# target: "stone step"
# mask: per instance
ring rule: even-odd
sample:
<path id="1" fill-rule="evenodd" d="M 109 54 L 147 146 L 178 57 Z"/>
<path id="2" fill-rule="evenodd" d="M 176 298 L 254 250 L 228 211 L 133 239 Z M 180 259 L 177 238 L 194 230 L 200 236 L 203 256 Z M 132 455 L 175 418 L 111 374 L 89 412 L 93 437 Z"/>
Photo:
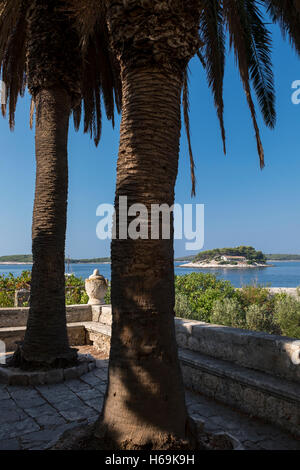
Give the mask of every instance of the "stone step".
<path id="1" fill-rule="evenodd" d="M 185 386 L 190 390 L 200 393 L 231 406 L 248 414 L 275 424 L 280 427 L 300 437 L 300 384 L 272 376 L 263 372 L 252 370 L 223 360 L 210 357 L 190 350 L 180 349 L 179 354 Z"/>
<path id="2" fill-rule="evenodd" d="M 98 350 L 107 355 L 109 355 L 110 348 L 111 330 L 111 324 L 104 324 L 96 322 L 85 322 L 86 340 L 86 344 L 93 344 Z"/>
<path id="3" fill-rule="evenodd" d="M 234 449 L 239 450 L 300 450 L 300 439 L 295 438 L 290 433 L 280 429 L 272 424 L 269 424 L 260 419 L 252 417 L 238 410 L 233 409 L 227 405 L 200 394 L 186 390 L 186 401 L 189 413 L 197 424 L 198 432 L 203 433 L 211 433 L 218 438 L 222 439 L 223 436 L 230 438 L 234 445 Z"/>

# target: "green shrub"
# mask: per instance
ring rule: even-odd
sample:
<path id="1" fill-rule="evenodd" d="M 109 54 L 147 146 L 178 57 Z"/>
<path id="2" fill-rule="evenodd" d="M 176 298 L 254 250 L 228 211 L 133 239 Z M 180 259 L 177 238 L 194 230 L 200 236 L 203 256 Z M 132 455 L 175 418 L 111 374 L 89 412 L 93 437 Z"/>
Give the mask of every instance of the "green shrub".
<path id="1" fill-rule="evenodd" d="M 291 337 L 296 338 L 300 338 L 300 300 L 297 299 L 290 296 L 287 296 L 283 298 L 277 298 L 275 304 L 275 312 L 274 314 L 275 320 L 279 326 L 282 334 Z"/>
<path id="2" fill-rule="evenodd" d="M 230 282 L 217 279 L 215 275 L 211 274 L 197 273 L 193 273 L 182 276 L 175 276 L 175 286 L 176 294 L 182 294 L 186 296 L 191 310 L 192 310 L 194 320 L 209 322 L 214 302 L 219 299 L 220 300 L 227 298 L 236 298 L 236 291 Z"/>
<path id="3" fill-rule="evenodd" d="M 66 276 L 65 280 L 66 286 L 66 305 L 86 304 L 88 301 L 88 297 L 85 291 L 85 285 L 84 281 L 81 277 L 77 277 L 73 274 L 70 276 Z"/>
<path id="4" fill-rule="evenodd" d="M 14 291 L 0 291 L 0 308 L 9 308 L 14 306 Z"/>
<path id="5" fill-rule="evenodd" d="M 175 314 L 177 317 L 193 319 L 194 317 L 194 313 L 192 309 L 187 296 L 179 292 L 177 292 L 175 298 Z"/>
<path id="6" fill-rule="evenodd" d="M 8 308 L 14 306 L 14 302 L 15 290 L 20 289 L 28 289 L 30 286 L 31 272 L 27 270 L 22 272 L 20 276 L 15 277 L 12 273 L 5 275 L 4 274 L 0 275 L 0 308 Z"/>
<path id="7" fill-rule="evenodd" d="M 105 304 L 109 305 L 110 303 L 111 305 L 111 287 L 109 283 L 107 291 L 104 298 Z"/>
<path id="8" fill-rule="evenodd" d="M 271 314 L 268 310 L 268 306 L 254 304 L 247 307 L 246 312 L 246 328 L 253 331 L 257 331 L 266 332 L 270 334 L 280 334 L 280 331 L 275 321 L 273 311 Z"/>
<path id="9" fill-rule="evenodd" d="M 14 300 L 15 290 L 20 289 L 29 289 L 31 280 L 31 271 L 23 271 L 20 276 L 15 276 L 11 273 L 8 275 L 0 275 L 0 308 L 14 307 Z M 66 305 L 79 304 L 86 304 L 88 301 L 88 297 L 85 291 L 84 284 L 84 280 L 73 275 L 66 277 Z M 23 305 L 28 307 L 28 301 Z"/>
<path id="10" fill-rule="evenodd" d="M 213 305 L 212 313 L 210 319 L 211 323 L 212 323 L 239 328 L 246 328 L 245 314 L 240 304 L 237 299 L 231 298 L 226 298 L 221 300 L 216 300 Z"/>
<path id="11" fill-rule="evenodd" d="M 256 286 L 248 285 L 250 286 L 245 286 L 237 291 L 239 301 L 244 309 L 247 309 L 251 305 L 259 305 L 257 306 L 267 305 L 269 310 L 273 310 L 274 306 L 274 296 L 270 295 L 270 293 L 268 289 L 261 286 Z"/>

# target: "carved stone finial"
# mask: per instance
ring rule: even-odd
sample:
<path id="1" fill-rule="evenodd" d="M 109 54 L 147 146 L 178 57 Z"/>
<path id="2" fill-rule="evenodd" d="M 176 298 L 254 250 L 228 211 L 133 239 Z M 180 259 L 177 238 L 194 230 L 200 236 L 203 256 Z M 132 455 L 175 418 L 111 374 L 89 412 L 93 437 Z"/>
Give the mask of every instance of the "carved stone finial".
<path id="1" fill-rule="evenodd" d="M 93 305 L 99 305 L 104 304 L 104 297 L 108 288 L 107 281 L 104 277 L 100 274 L 98 269 L 95 269 L 92 274 L 89 278 L 85 280 L 85 289 L 89 297 L 88 304 Z"/>

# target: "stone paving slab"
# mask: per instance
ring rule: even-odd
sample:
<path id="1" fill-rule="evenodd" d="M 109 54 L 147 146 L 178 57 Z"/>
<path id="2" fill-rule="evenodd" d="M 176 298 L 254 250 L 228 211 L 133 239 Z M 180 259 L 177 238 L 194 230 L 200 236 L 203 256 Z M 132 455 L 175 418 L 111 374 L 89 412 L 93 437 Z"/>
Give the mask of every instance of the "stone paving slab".
<path id="1" fill-rule="evenodd" d="M 97 368 L 76 379 L 71 379 L 60 384 L 28 386 L 16 386 L 0 384 L 0 450 L 38 449 L 42 450 L 51 447 L 62 435 L 66 431 L 78 426 L 96 421 L 102 406 L 107 383 L 107 360 L 97 360 Z M 186 397 L 189 412 L 196 422 L 199 429 L 216 433 L 227 433 L 237 442 L 242 444 L 238 448 L 263 450 L 267 449 L 300 450 L 300 441 L 273 426 L 251 418 L 213 400 L 187 390 Z"/>
<path id="2" fill-rule="evenodd" d="M 200 426 L 206 431 L 214 433 L 227 433 L 240 442 L 245 450 L 300 450 L 300 440 L 283 431 L 271 424 L 268 424 L 258 419 L 249 417 L 249 416 L 233 409 L 212 399 L 193 392 L 187 391 L 186 397 L 189 413 Z"/>

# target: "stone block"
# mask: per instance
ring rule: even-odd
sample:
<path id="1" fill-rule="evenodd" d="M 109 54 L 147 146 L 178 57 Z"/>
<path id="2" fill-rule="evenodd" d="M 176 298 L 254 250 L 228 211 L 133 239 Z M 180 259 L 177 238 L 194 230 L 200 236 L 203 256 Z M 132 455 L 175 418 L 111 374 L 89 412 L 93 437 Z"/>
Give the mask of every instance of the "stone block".
<path id="1" fill-rule="evenodd" d="M 51 370 L 47 371 L 46 376 L 46 384 L 55 384 L 63 381 L 64 377 L 63 369 L 53 369 L 55 370 Z"/>

